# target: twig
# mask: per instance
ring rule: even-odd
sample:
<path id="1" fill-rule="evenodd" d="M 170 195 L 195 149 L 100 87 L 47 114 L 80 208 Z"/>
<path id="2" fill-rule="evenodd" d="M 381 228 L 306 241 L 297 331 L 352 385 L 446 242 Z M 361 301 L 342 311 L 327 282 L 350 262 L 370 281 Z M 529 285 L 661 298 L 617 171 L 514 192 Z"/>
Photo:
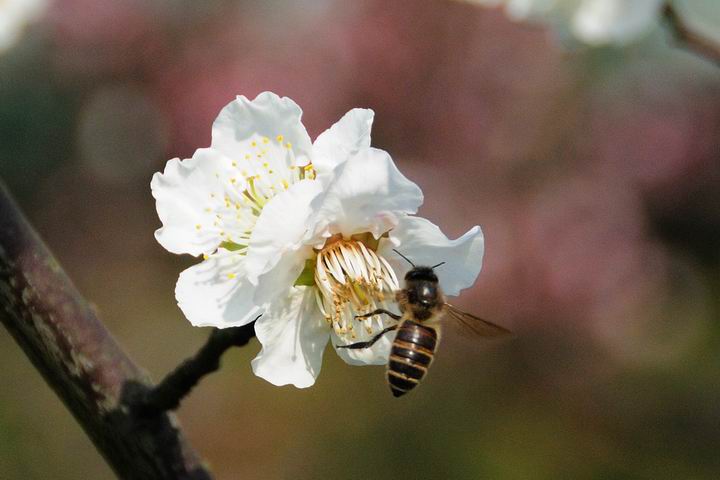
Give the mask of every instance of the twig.
<path id="1" fill-rule="evenodd" d="M 0 320 L 47 382 L 74 416 L 119 478 L 151 480 L 207 480 L 212 478 L 198 456 L 186 441 L 174 415 L 162 414 L 149 419 L 140 419 L 131 413 L 126 405 L 143 396 L 150 386 L 149 378 L 125 353 L 105 328 L 88 303 L 80 294 L 15 205 L 0 181 Z"/>
<path id="2" fill-rule="evenodd" d="M 663 14 L 677 41 L 686 46 L 686 48 L 714 63 L 720 64 L 720 45 L 701 35 L 694 31 L 688 26 L 674 7 L 670 3 L 666 3 L 663 9 Z"/>
<path id="3" fill-rule="evenodd" d="M 196 355 L 186 360 L 170 373 L 155 387 L 148 391 L 131 407 L 136 414 L 145 417 L 155 416 L 167 411 L 176 409 L 182 400 L 204 376 L 219 369 L 221 356 L 230 348 L 234 346 L 240 347 L 245 345 L 255 336 L 254 325 L 255 321 L 242 327 L 233 327 L 225 329 L 213 329 L 205 345 L 198 351 Z"/>

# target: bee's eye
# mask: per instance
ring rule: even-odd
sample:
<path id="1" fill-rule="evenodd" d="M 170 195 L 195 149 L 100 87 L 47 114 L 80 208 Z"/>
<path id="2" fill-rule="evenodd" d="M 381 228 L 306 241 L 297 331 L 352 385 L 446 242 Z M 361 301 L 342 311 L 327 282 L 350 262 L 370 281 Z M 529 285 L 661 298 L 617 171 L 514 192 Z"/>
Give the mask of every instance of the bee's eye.
<path id="1" fill-rule="evenodd" d="M 418 296 L 416 289 L 409 289 L 407 292 L 408 297 L 408 301 L 411 303 L 415 303 L 419 301 Z"/>

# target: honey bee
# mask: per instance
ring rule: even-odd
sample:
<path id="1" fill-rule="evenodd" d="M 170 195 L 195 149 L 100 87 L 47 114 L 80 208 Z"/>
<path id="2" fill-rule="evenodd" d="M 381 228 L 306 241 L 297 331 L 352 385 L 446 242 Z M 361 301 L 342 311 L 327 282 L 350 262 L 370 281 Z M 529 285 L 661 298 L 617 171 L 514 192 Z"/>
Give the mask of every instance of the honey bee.
<path id="1" fill-rule="evenodd" d="M 405 288 L 396 291 L 396 298 L 401 314 L 396 314 L 384 309 L 379 309 L 363 315 L 356 316 L 356 318 L 363 318 L 384 313 L 399 322 L 384 329 L 369 341 L 354 343 L 336 348 L 361 349 L 371 347 L 386 333 L 397 330 L 391 349 L 386 372 L 387 381 L 394 396 L 399 397 L 416 387 L 424 377 L 433 360 L 439 340 L 440 322 L 446 315 L 451 318 L 468 333 L 478 337 L 494 337 L 509 334 L 509 330 L 458 309 L 446 302 L 434 270 L 446 262 L 442 262 L 432 266 L 417 266 L 398 251 L 393 250 L 412 266 L 405 276 Z"/>

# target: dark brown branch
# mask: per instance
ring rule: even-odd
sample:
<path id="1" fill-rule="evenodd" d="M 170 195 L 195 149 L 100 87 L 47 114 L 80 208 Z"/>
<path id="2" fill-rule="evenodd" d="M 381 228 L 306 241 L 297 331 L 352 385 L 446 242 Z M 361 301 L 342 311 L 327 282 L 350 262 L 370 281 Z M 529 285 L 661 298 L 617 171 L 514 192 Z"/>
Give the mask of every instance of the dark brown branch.
<path id="1" fill-rule="evenodd" d="M 197 455 L 187 443 L 174 416 L 163 413 L 144 420 L 132 415 L 127 405 L 145 396 L 150 384 L 147 375 L 130 360 L 103 325 L 21 214 L 4 187 L 0 183 L 0 320 L 50 386 L 57 394 L 77 420 L 114 471 L 121 479 L 211 479 L 210 475 Z"/>
<path id="2" fill-rule="evenodd" d="M 230 348 L 234 346 L 244 346 L 255 336 L 254 321 L 248 325 L 223 329 L 213 329 L 205 345 L 200 349 L 196 355 L 186 360 L 168 375 L 155 387 L 148 391 L 132 408 L 139 416 L 146 417 L 155 416 L 167 411 L 176 409 L 181 401 L 194 387 L 202 377 L 219 369 L 221 356 Z"/>
<path id="3" fill-rule="evenodd" d="M 688 26 L 674 7 L 670 3 L 666 3 L 664 7 L 663 14 L 669 27 L 677 41 L 688 49 L 716 64 L 720 64 L 720 45 L 701 35 L 694 31 Z"/>

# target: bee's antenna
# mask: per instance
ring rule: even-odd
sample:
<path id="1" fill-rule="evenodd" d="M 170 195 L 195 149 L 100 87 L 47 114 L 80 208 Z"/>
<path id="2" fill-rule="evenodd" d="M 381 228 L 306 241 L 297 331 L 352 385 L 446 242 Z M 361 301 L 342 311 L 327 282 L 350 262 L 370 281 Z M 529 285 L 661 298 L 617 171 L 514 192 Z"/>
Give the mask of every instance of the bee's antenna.
<path id="1" fill-rule="evenodd" d="M 392 250 L 399 255 L 409 263 L 414 268 L 416 267 L 415 264 L 404 255 L 397 250 L 395 249 Z"/>
<path id="2" fill-rule="evenodd" d="M 437 267 L 441 266 L 447 262 L 444 261 L 442 262 L 441 262 L 431 267 L 430 268 L 434 270 Z"/>

